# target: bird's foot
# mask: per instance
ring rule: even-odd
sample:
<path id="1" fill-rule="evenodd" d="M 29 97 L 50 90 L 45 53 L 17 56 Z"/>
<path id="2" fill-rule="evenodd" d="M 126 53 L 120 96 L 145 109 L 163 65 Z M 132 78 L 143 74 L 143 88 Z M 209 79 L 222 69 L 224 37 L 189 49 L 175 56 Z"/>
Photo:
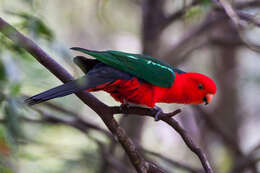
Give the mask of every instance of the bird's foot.
<path id="1" fill-rule="evenodd" d="M 157 111 L 154 117 L 155 122 L 156 121 L 159 121 L 161 118 L 160 114 L 163 112 L 161 108 L 157 106 L 156 106 L 153 108 L 157 110 Z"/>
<path id="2" fill-rule="evenodd" d="M 131 107 L 129 103 L 125 102 L 120 105 L 120 110 L 123 111 L 129 109 Z"/>

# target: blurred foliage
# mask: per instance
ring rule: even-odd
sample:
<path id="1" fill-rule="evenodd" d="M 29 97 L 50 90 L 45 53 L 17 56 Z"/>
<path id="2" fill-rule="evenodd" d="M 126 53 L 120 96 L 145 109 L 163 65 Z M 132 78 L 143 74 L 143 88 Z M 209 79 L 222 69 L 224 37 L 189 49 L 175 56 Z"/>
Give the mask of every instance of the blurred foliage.
<path id="1" fill-rule="evenodd" d="M 18 13 L 8 12 L 8 14 L 16 16 L 20 18 L 21 18 L 20 23 L 16 24 L 17 28 L 21 30 L 25 30 L 27 32 L 31 34 L 36 38 L 43 38 L 49 41 L 51 41 L 54 39 L 54 35 L 52 31 L 42 20 L 37 17 L 33 16 L 30 14 L 26 12 L 22 12 Z"/>
<path id="2" fill-rule="evenodd" d="M 26 51 L 15 45 L 1 33 L 0 38 L 0 108 L 1 106 L 0 113 L 1 122 L 0 131 L 0 173 L 11 173 L 16 170 L 16 166 L 12 160 L 12 157 L 16 157 L 16 160 L 20 158 L 26 158 L 25 155 L 21 157 L 17 158 L 19 151 L 19 146 L 29 140 L 24 132 L 24 128 L 22 122 L 21 124 L 21 119 L 24 115 L 24 106 L 22 102 L 21 94 L 21 88 L 23 84 L 23 75 L 25 75 L 22 68 L 27 68 L 23 65 L 29 63 L 33 65 L 33 59 Z M 55 37 L 52 30 L 39 18 L 26 11 L 18 12 L 13 12 L 9 11 L 4 13 L 7 15 L 16 18 L 15 22 L 13 24 L 17 29 L 25 33 L 32 35 L 33 39 L 45 40 L 47 44 L 52 44 Z M 33 0 L 25 0 L 25 2 L 29 4 L 29 8 L 33 8 L 32 7 Z"/>

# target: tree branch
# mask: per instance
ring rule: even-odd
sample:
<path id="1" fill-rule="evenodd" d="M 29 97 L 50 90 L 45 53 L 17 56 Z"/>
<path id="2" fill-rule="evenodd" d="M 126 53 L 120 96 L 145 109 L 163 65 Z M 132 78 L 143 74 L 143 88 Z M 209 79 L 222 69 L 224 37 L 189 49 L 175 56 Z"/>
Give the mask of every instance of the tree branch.
<path id="1" fill-rule="evenodd" d="M 128 113 L 142 115 L 154 116 L 154 109 L 140 108 L 135 107 L 127 109 L 123 109 L 119 107 L 109 107 L 88 93 L 81 92 L 76 94 L 83 102 L 96 112 L 106 125 L 112 133 L 118 140 L 124 149 L 130 159 L 131 162 L 134 166 L 137 172 L 143 173 L 150 172 L 163 173 L 164 171 L 154 164 L 146 161 L 140 154 L 132 140 L 127 136 L 124 130 L 117 123 L 113 117 L 113 114 L 121 113 L 130 114 Z M 13 41 L 16 45 L 17 44 L 22 47 L 30 53 L 43 65 L 63 82 L 68 82 L 74 78 L 63 68 L 54 60 L 32 41 L 24 36 L 15 29 L 1 18 L 0 19 L 0 31 Z M 213 172 L 205 155 L 200 149 L 192 140 L 187 133 L 179 124 L 179 123 L 172 118 L 171 117 L 179 113 L 181 110 L 177 110 L 169 114 L 161 113 L 160 116 L 161 120 L 167 123 L 179 133 L 188 147 L 198 156 L 201 162 L 206 173 L 213 173 Z M 80 124 L 76 121 L 77 122 L 62 122 L 65 124 L 72 126 L 81 130 L 85 131 L 84 125 Z M 54 123 L 57 121 L 52 117 Z"/>
<path id="2" fill-rule="evenodd" d="M 163 30 L 170 24 L 174 21 L 181 19 L 185 14 L 187 10 L 195 6 L 196 5 L 197 5 L 201 2 L 197 0 L 193 0 L 192 2 L 183 8 L 173 13 L 168 16 L 165 17 L 161 24 L 161 30 Z"/>
<path id="3" fill-rule="evenodd" d="M 90 94 L 85 92 L 81 92 L 76 94 L 78 98 L 79 98 L 87 105 L 96 112 L 106 125 L 111 132 L 118 140 L 124 149 L 130 159 L 131 162 L 134 166 L 137 171 L 141 173 L 149 171 L 149 165 L 140 154 L 137 150 L 133 142 L 126 134 L 124 130 L 118 124 L 115 120 L 108 106 L 103 103 Z M 73 80 L 73 77 L 62 67 L 31 40 L 27 38 L 23 35 L 1 18 L 0 19 L 0 31 L 15 43 L 23 48 L 27 51 L 33 56 L 52 73 L 63 82 L 67 82 Z"/>
<path id="4" fill-rule="evenodd" d="M 142 150 L 146 153 L 157 157 L 164 161 L 169 163 L 176 167 L 180 168 L 181 169 L 186 170 L 192 173 L 202 173 L 203 171 L 203 170 L 195 168 L 192 167 L 188 165 L 183 162 L 176 161 L 166 157 L 165 156 L 155 152 L 142 148 L 139 149 Z"/>
<path id="5" fill-rule="evenodd" d="M 260 22 L 255 20 L 251 15 L 234 10 L 230 3 L 225 0 L 212 0 L 220 9 L 224 9 L 224 10 L 234 24 L 236 28 L 242 42 L 250 49 L 257 52 L 260 52 L 260 45 L 255 44 L 250 41 L 244 36 L 242 32 L 245 27 L 242 23 L 240 17 L 244 20 L 245 20 L 254 24 L 259 27 L 260 26 L 259 24 Z"/>
<path id="6" fill-rule="evenodd" d="M 169 62 L 172 62 L 172 64 L 177 65 L 188 59 L 187 57 L 186 50 L 190 47 L 189 44 L 194 44 L 195 41 L 197 46 L 198 41 L 194 39 L 198 38 L 201 39 L 203 34 L 210 32 L 214 27 L 224 20 L 230 19 L 228 17 L 224 12 L 223 14 L 223 8 L 218 6 L 217 8 L 213 9 L 201 24 L 195 27 L 189 31 L 183 34 L 183 36 L 174 45 L 171 49 L 162 56 L 162 60 L 163 59 Z M 250 1 L 248 2 L 244 2 L 238 3 L 234 5 L 236 9 L 240 10 L 245 8 L 260 7 L 260 1 Z M 250 22 L 257 26 L 259 26 L 259 21 L 258 21 L 251 15 L 238 11 L 236 11 L 239 17 L 242 19 Z M 246 38 L 245 39 L 241 33 L 240 35 L 241 39 L 246 46 L 250 49 L 252 49 L 255 51 L 259 51 L 260 47 L 260 46 L 250 43 Z M 189 52 L 196 49 L 196 46 L 195 49 L 193 49 L 189 50 Z"/>
<path id="7" fill-rule="evenodd" d="M 140 146 L 137 148 L 147 154 L 153 155 L 175 166 L 184 170 L 186 170 L 193 173 L 200 173 L 203 171 L 189 166 L 184 163 L 179 162 L 166 157 L 158 153 L 145 149 Z M 44 102 L 43 105 L 55 110 L 71 116 L 76 118 L 79 117 L 83 117 L 83 115 L 79 115 L 76 113 L 54 104 L 48 102 Z M 80 120 L 73 120 L 76 121 L 84 121 L 81 123 L 86 123 L 86 128 L 87 128 L 99 131 L 103 133 L 109 137 L 111 139 L 113 139 L 111 135 L 105 130 L 93 124 L 82 119 L 78 119 Z M 131 114 L 131 112 L 137 111 L 143 115 L 150 114 L 151 117 L 155 117 L 152 115 L 158 110 L 153 110 L 146 108 L 142 108 L 138 107 L 134 108 L 132 106 L 131 110 L 126 110 L 130 113 L 128 114 Z M 63 121 L 52 115 L 47 119 L 44 120 L 46 120 L 50 119 L 52 121 L 48 122 L 50 123 L 54 122 L 49 118 L 55 118 L 55 121 L 60 121 L 58 122 L 64 125 L 68 125 L 71 126 L 71 124 L 75 124 L 73 123 L 64 123 Z M 167 116 L 171 117 L 176 115 L 176 114 L 180 112 L 180 110 L 177 110 L 171 113 L 163 113 L 159 115 L 161 116 Z M 113 108 L 115 112 L 120 112 L 120 108 L 118 107 L 115 107 Z M 72 126 L 73 127 L 77 129 L 82 126 L 75 125 L 77 126 Z"/>
<path id="8" fill-rule="evenodd" d="M 193 141 L 186 131 L 181 126 L 177 121 L 171 117 L 179 113 L 180 113 L 180 109 L 177 110 L 171 113 L 165 114 L 167 113 L 162 113 L 159 115 L 160 119 L 169 125 L 178 132 L 178 133 L 182 138 L 189 149 L 198 156 L 203 167 L 206 173 L 213 173 L 213 171 L 210 165 L 208 160 L 207 160 L 206 156 L 202 151 Z M 152 117 L 154 117 L 154 111 L 156 110 L 138 107 L 131 107 L 123 109 L 120 107 L 111 107 L 113 113 L 116 114 L 122 113 L 123 114 L 134 114 L 140 116 L 146 115 Z"/>
<path id="9" fill-rule="evenodd" d="M 210 116 L 209 114 L 199 107 L 195 107 L 194 105 L 193 109 L 201 116 L 201 118 L 205 120 L 208 127 L 221 137 L 227 146 L 229 146 L 232 151 L 237 154 L 241 156 L 243 156 L 244 155 L 237 143 L 231 138 L 229 134 L 227 134 L 225 130 L 219 126 L 218 120 L 213 117 L 215 116 Z"/>

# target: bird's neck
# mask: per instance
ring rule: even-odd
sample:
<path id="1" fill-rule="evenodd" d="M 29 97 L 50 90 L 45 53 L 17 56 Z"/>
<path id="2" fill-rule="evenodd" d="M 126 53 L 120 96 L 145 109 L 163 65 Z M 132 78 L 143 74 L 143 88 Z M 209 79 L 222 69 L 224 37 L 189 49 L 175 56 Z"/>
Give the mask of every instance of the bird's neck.
<path id="1" fill-rule="evenodd" d="M 176 73 L 174 82 L 172 86 L 170 88 L 164 87 L 159 88 L 160 92 L 160 93 L 157 98 L 157 102 L 172 103 L 188 104 L 191 100 L 192 99 L 188 97 L 190 96 L 185 91 L 188 85 L 188 79 L 186 75 L 186 73 L 180 74 Z"/>

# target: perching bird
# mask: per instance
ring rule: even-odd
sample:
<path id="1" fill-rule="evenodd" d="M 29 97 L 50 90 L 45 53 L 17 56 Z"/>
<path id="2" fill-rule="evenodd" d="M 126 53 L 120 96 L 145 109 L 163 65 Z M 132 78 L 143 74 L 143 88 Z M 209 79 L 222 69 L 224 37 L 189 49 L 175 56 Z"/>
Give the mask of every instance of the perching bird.
<path id="1" fill-rule="evenodd" d="M 90 92 L 103 90 L 109 93 L 116 100 L 123 104 L 127 103 L 131 103 L 139 105 L 145 105 L 149 107 L 154 107 L 156 103 L 160 102 L 167 103 L 192 104 L 199 104 L 203 103 L 208 104 L 212 99 L 216 92 L 216 86 L 213 80 L 203 74 L 190 72 L 185 72 L 160 61 L 153 57 L 139 54 L 133 54 L 117 51 L 94 51 L 75 47 L 70 49 L 82 52 L 94 57 L 95 59 L 90 59 L 80 56 L 74 57 L 74 61 L 81 69 L 86 74 L 82 77 L 46 91 L 31 97 L 26 100 L 26 104 L 33 105 L 55 98 L 64 96 L 82 91 Z"/>

